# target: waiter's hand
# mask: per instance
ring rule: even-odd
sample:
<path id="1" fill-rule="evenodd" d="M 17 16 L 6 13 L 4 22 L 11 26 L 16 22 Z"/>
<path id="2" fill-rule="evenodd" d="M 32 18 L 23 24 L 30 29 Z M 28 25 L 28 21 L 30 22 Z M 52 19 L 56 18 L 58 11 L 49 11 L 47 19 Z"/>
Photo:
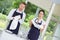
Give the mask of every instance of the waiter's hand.
<path id="1" fill-rule="evenodd" d="M 20 15 L 16 16 L 13 18 L 16 19 L 20 20 L 21 19 Z"/>
<path id="2" fill-rule="evenodd" d="M 11 17 L 14 19 L 16 17 Z"/>
<path id="3" fill-rule="evenodd" d="M 22 18 L 17 19 L 20 20 Z"/>
<path id="4" fill-rule="evenodd" d="M 40 29 L 40 32 L 43 32 L 44 29 Z"/>
<path id="5" fill-rule="evenodd" d="M 45 27 L 45 24 L 44 23 L 43 28 L 40 28 L 40 30 L 42 33 Z"/>

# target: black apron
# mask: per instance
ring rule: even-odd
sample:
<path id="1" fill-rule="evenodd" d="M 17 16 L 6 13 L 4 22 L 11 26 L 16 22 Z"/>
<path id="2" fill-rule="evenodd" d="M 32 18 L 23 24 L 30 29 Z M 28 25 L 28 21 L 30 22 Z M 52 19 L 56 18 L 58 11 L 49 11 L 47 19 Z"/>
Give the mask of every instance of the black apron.
<path id="1" fill-rule="evenodd" d="M 11 30 L 10 27 L 13 20 L 10 20 L 9 24 L 7 28 L 7 30 L 11 31 L 12 33 L 17 35 L 19 30 L 20 24 L 19 20 L 17 26 L 18 27 L 14 30 Z M 19 13 L 15 11 L 12 16 L 13 17 L 17 16 L 18 15 L 22 16 L 21 17 L 22 20 L 23 14 L 24 13 Z"/>
<path id="2" fill-rule="evenodd" d="M 32 23 L 31 28 L 28 35 L 28 39 L 33 40 L 38 40 L 40 33 L 40 29 L 39 29 L 35 27 L 34 26 Z M 42 20 L 41 23 L 37 23 L 40 25 L 42 24 Z M 35 20 L 35 22 L 36 22 L 36 21 Z"/>

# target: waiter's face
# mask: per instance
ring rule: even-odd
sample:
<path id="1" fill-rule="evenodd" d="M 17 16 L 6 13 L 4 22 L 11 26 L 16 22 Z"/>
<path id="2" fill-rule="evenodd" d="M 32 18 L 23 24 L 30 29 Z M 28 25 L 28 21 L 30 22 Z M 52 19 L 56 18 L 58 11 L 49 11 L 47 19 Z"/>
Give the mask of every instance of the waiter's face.
<path id="1" fill-rule="evenodd" d="M 41 11 L 38 16 L 39 18 L 43 18 L 44 14 L 42 11 Z"/>
<path id="2" fill-rule="evenodd" d="M 25 6 L 22 2 L 19 6 L 19 7 L 20 10 L 24 10 L 26 5 Z"/>

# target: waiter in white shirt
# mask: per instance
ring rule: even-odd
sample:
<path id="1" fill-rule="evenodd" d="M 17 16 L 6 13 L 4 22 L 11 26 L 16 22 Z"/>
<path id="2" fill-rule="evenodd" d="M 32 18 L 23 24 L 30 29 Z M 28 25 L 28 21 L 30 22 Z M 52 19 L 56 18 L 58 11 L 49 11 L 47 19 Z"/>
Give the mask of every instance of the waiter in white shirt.
<path id="1" fill-rule="evenodd" d="M 23 23 L 26 16 L 25 11 L 24 13 L 25 6 L 26 8 L 26 3 L 22 2 L 23 3 L 19 4 L 19 8 L 17 9 L 12 9 L 9 14 L 7 18 L 10 20 L 9 24 L 7 28 L 7 30 L 11 31 L 12 33 L 17 35 L 19 30 L 20 24 L 22 24 Z"/>
<path id="2" fill-rule="evenodd" d="M 45 25 L 45 21 L 43 19 L 44 14 L 45 14 L 44 10 L 40 10 L 38 14 L 38 17 L 33 19 L 33 20 L 30 21 L 30 26 L 31 28 L 29 32 L 27 37 L 28 37 L 29 40 L 38 40 L 40 33 L 40 31 L 44 29 Z"/>

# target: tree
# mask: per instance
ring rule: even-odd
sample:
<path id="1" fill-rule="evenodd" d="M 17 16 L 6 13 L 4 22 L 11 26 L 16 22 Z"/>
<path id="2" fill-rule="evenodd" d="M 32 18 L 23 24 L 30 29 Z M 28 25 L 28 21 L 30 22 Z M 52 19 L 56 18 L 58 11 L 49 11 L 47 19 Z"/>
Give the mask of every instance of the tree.
<path id="1" fill-rule="evenodd" d="M 12 2 L 15 0 L 11 1 L 13 0 L 0 0 L 0 13 L 7 14 L 8 8 L 10 8 L 12 6 Z"/>

